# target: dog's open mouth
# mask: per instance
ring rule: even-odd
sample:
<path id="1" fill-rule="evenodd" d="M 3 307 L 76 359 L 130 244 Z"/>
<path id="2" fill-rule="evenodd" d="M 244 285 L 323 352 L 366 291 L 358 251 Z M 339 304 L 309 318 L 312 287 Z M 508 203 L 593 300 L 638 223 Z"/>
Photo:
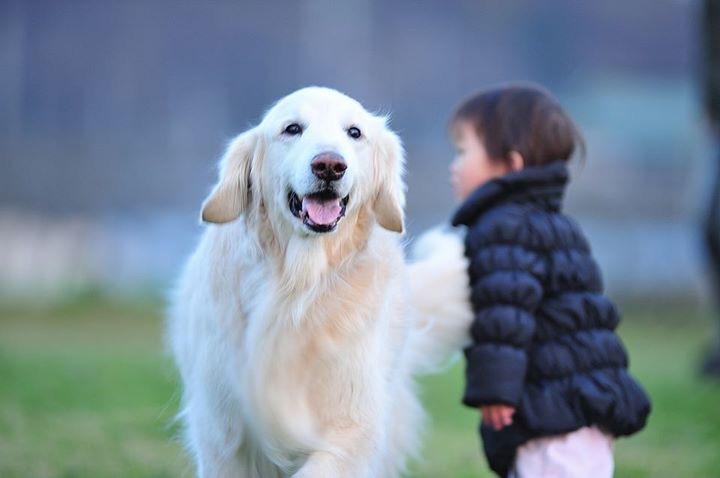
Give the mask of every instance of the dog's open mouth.
<path id="1" fill-rule="evenodd" d="M 331 232 L 337 225 L 340 219 L 344 216 L 349 199 L 349 195 L 341 198 L 333 191 L 327 190 L 309 194 L 301 198 L 296 193 L 291 190 L 288 194 L 289 208 L 292 214 L 303 222 L 304 225 L 314 232 L 321 233 Z"/>

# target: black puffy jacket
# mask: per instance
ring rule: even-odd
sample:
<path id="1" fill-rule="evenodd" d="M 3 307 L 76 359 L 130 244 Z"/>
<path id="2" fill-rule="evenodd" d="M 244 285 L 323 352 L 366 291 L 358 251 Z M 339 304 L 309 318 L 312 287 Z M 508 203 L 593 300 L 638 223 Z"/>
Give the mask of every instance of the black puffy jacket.
<path id="1" fill-rule="evenodd" d="M 465 242 L 475 317 L 471 330 L 473 342 L 466 350 L 466 386 L 463 403 L 472 407 L 494 404 L 507 404 L 516 407 L 512 425 L 497 432 L 489 427 L 481 426 L 486 455 L 492 469 L 502 476 L 506 476 L 514 460 L 516 448 L 531 438 L 567 433 L 592 424 L 615 436 L 629 435 L 644 427 L 651 405 L 646 394 L 627 372 L 627 354 L 615 330 L 620 316 L 613 303 L 604 295 L 600 273 L 586 240 L 576 223 L 560 212 L 568 173 L 563 161 L 542 166 L 525 168 L 490 181 L 473 192 L 455 214 L 452 224 L 468 226 Z"/>

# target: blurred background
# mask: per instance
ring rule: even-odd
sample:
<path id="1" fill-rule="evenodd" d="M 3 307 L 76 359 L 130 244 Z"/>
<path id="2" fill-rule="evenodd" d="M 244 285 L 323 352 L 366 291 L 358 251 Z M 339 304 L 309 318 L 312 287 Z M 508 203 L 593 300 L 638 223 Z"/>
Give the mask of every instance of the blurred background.
<path id="1" fill-rule="evenodd" d="M 229 1 L 82 1 L 0 0 L 0 476 L 193 476 L 176 438 L 177 379 L 162 346 L 163 298 L 203 228 L 198 223 L 199 205 L 215 179 L 215 165 L 228 139 L 257 122 L 271 102 L 307 84 L 330 86 L 359 99 L 369 110 L 392 114 L 391 124 L 404 140 L 408 159 L 408 227 L 410 240 L 427 227 L 448 221 L 455 205 L 446 177 L 453 150 L 447 135 L 447 119 L 463 97 L 504 80 L 534 80 L 549 88 L 577 121 L 588 142 L 587 159 L 575 165 L 566 208 L 584 226 L 602 268 L 610 295 L 624 307 L 626 319 L 620 331 L 629 348 L 633 371 L 647 387 L 656 405 L 646 432 L 618 443 L 618 476 L 720 476 L 720 385 L 699 377 L 700 360 L 717 332 L 700 221 L 717 166 L 711 130 L 703 114 L 702 2 L 689 0 L 650 0 L 591 2 L 564 0 L 449 1 L 299 0 L 291 2 Z M 489 476 L 474 433 L 478 414 L 461 409 L 460 366 L 422 383 L 434 423 L 424 460 L 414 466 L 410 476 Z"/>

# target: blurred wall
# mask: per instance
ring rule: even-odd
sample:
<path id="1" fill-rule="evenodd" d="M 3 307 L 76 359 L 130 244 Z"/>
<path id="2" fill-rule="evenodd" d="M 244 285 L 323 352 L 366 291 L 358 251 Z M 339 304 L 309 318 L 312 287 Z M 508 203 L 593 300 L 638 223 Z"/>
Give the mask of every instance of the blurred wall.
<path id="1" fill-rule="evenodd" d="M 408 211 L 410 236 L 449 217 L 455 205 L 445 176 L 453 152 L 446 134 L 447 118 L 463 96 L 499 81 L 522 79 L 539 81 L 555 92 L 584 130 L 589 148 L 587 160 L 576 168 L 567 205 L 588 231 L 613 293 L 641 297 L 673 296 L 696 297 L 703 293 L 703 270 L 695 221 L 710 166 L 695 88 L 696 2 L 672 0 L 581 2 L 569 0 L 448 1 L 362 1 L 300 0 L 292 2 L 228 1 L 204 2 L 158 0 L 146 2 L 3 0 L 0 9 L 0 293 L 19 295 L 41 288 L 49 294 L 74 286 L 96 284 L 113 289 L 168 284 L 197 239 L 197 208 L 215 178 L 215 162 L 228 139 L 257 121 L 273 100 L 310 83 L 331 86 L 358 98 L 370 110 L 392 113 L 392 125 L 404 139 L 408 154 Z"/>

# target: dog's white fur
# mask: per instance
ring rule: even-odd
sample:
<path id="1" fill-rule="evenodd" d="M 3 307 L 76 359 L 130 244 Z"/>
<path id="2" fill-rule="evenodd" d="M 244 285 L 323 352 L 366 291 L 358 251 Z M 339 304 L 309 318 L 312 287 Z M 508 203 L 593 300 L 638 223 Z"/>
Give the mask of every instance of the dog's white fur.
<path id="1" fill-rule="evenodd" d="M 201 477 L 397 477 L 419 449 L 424 415 L 414 387 L 413 375 L 430 369 L 464 343 L 469 319 L 464 259 L 459 241 L 436 233 L 419 244 L 427 257 L 409 266 L 405 262 L 399 237 L 403 227 L 403 151 L 398 137 L 387 128 L 385 119 L 368 113 L 353 99 L 327 88 L 310 87 L 283 98 L 268 111 L 259 125 L 233 139 L 221 161 L 219 181 L 203 206 L 203 221 L 219 223 L 208 227 L 184 271 L 174 297 L 169 324 L 169 339 L 184 385 L 182 418 L 186 427 L 186 437 Z M 322 151 L 332 151 L 344 157 L 349 168 L 337 186 L 342 195 L 350 195 L 346 213 L 332 233 L 312 233 L 288 208 L 288 190 L 304 195 L 313 191 L 310 159 Z M 282 132 L 293 121 L 305 127 L 301 135 L 290 136 Z M 360 140 L 349 137 L 346 130 L 353 125 L 363 131 Z"/>

